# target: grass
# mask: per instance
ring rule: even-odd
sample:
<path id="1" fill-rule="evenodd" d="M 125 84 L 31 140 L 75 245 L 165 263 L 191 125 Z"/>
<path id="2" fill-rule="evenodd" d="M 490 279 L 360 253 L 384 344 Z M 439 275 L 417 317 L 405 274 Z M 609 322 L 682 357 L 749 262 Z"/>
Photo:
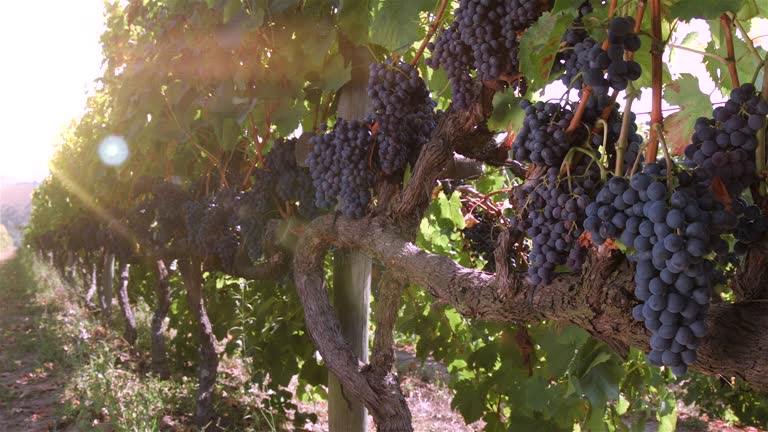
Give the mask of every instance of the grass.
<path id="1" fill-rule="evenodd" d="M 190 415 L 193 411 L 197 385 L 195 377 L 174 371 L 170 380 L 162 380 L 147 372 L 151 313 L 146 307 L 136 309 L 140 338 L 136 349 L 132 349 L 121 339 L 122 325 L 116 307 L 113 319 L 106 326 L 82 305 L 78 290 L 67 284 L 51 266 L 23 250 L 15 258 L 0 265 L 0 300 L 15 299 L 16 305 L 6 305 L 29 323 L 26 336 L 19 334 L 14 339 L 13 356 L 6 359 L 0 370 L 12 368 L 19 359 L 36 371 L 42 372 L 53 367 L 64 384 L 57 401 L 54 430 L 128 431 L 193 430 Z M 219 431 L 277 431 L 281 422 L 261 406 L 259 396 L 250 391 L 237 374 L 223 371 L 217 394 L 217 412 L 221 415 Z M 14 401 L 18 395 L 0 385 L 0 401 Z M 73 285 L 81 288 L 81 282 L 77 281 Z"/>

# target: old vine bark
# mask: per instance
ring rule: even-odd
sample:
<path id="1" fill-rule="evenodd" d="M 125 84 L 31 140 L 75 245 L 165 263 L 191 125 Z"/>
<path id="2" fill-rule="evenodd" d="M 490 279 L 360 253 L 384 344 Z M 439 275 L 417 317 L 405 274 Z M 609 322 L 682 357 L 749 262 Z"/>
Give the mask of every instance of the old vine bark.
<path id="1" fill-rule="evenodd" d="M 137 330 L 135 318 L 129 301 L 128 290 L 130 266 L 126 260 L 121 260 L 119 264 L 119 277 L 120 283 L 117 294 L 118 294 L 118 301 L 125 324 L 124 335 L 124 339 L 132 346 L 135 344 L 137 336 Z"/>
<path id="2" fill-rule="evenodd" d="M 198 427 L 206 431 L 211 426 L 214 417 L 213 396 L 218 368 L 218 356 L 215 346 L 216 341 L 206 309 L 203 293 L 203 280 L 200 259 L 193 257 L 187 260 L 179 260 L 179 266 L 185 285 L 189 307 L 198 329 L 198 335 L 200 339 L 199 360 L 199 386 L 195 409 L 195 422 Z"/>
<path id="3" fill-rule="evenodd" d="M 157 277 L 156 294 L 157 304 L 153 316 L 151 324 L 151 341 L 152 363 L 152 371 L 158 374 L 161 378 L 165 379 L 169 378 L 169 372 L 166 353 L 165 342 L 165 320 L 169 312 L 171 304 L 171 297 L 168 270 L 162 258 L 155 261 Z"/>

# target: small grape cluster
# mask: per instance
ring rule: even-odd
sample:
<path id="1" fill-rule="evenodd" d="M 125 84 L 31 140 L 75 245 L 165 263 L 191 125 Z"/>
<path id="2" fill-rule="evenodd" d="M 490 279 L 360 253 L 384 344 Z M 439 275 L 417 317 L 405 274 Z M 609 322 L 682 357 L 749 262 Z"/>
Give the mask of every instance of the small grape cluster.
<path id="1" fill-rule="evenodd" d="M 240 243 L 237 218 L 238 196 L 234 189 L 222 188 L 213 195 L 198 201 L 190 200 L 183 204 L 184 219 L 190 250 L 199 256 L 206 257 L 216 257 L 222 269 L 227 270 L 234 265 Z"/>
<path id="2" fill-rule="evenodd" d="M 633 32 L 635 22 L 632 17 L 614 17 L 609 24 L 608 37 L 609 48 L 605 51 L 601 44 L 594 44 L 588 52 L 588 69 L 583 69 L 584 76 L 583 82 L 593 88 L 594 94 L 606 94 L 609 87 L 619 91 L 627 89 L 629 81 L 637 80 L 640 76 L 642 69 L 638 63 L 632 60 L 624 61 L 625 52 L 635 52 L 642 46 L 639 36 Z"/>
<path id="3" fill-rule="evenodd" d="M 315 190 L 315 204 L 321 208 L 333 208 L 340 197 L 342 203 L 341 211 L 350 218 L 362 218 L 371 199 L 371 189 L 374 175 L 368 165 L 373 139 L 370 128 L 371 124 L 367 122 L 351 121 L 339 118 L 331 131 L 311 137 L 312 152 L 306 157 Z"/>
<path id="4" fill-rule="evenodd" d="M 276 211 L 271 195 L 272 191 L 272 183 L 271 176 L 263 170 L 254 171 L 250 190 L 239 192 L 235 210 L 236 222 L 239 227 L 240 238 L 250 258 L 255 261 L 260 259 L 263 254 L 263 238 L 269 217 L 273 215 Z"/>
<path id="5" fill-rule="evenodd" d="M 665 183 L 666 169 L 656 163 L 651 163 L 628 180 L 623 177 L 612 177 L 599 192 L 594 203 L 587 206 L 585 225 L 594 243 L 601 244 L 608 239 L 618 239 L 631 250 L 627 257 L 636 262 L 635 281 L 635 296 L 642 302 L 632 309 L 633 317 L 643 322 L 652 333 L 650 359 L 651 364 L 669 366 L 675 375 L 682 376 L 696 359 L 696 349 L 707 330 L 705 321 L 714 282 L 718 280 L 716 266 L 711 257 L 713 253 L 722 254 L 728 252 L 728 244 L 719 236 L 722 232 L 735 226 L 736 220 L 711 194 L 705 184 L 683 171 L 676 174 L 677 188 L 670 190 Z"/>
<path id="6" fill-rule="evenodd" d="M 506 74 L 512 75 L 518 72 L 519 63 L 518 59 L 519 45 L 516 34 L 526 29 L 549 7 L 549 2 L 544 0 L 461 0 L 455 12 L 455 21 L 448 27 L 442 30 L 434 42 L 427 45 L 432 55 L 425 63 L 434 69 L 442 67 L 446 70 L 452 89 L 452 100 L 455 107 L 460 110 L 467 110 L 479 95 L 478 88 L 471 77 L 473 69 L 480 80 L 496 80 Z M 518 86 L 523 83 L 518 79 Z"/>
<path id="7" fill-rule="evenodd" d="M 498 78 L 502 74 L 517 70 L 517 53 L 518 45 L 516 31 L 521 31 L 529 25 L 529 17 L 534 16 L 533 22 L 542 12 L 541 0 L 461 0 L 455 14 L 458 30 L 462 41 L 471 49 L 477 76 L 482 80 L 490 80 Z"/>
<path id="8" fill-rule="evenodd" d="M 297 139 L 285 139 L 281 138 L 276 140 L 266 157 L 265 164 L 268 170 L 270 182 L 274 186 L 277 196 L 282 200 L 294 204 L 298 203 L 298 210 L 301 215 L 308 218 L 314 218 L 319 212 L 314 201 L 315 192 L 309 170 L 303 167 L 298 166 L 295 155 Z M 264 199 L 270 199 L 268 194 Z"/>
<path id="9" fill-rule="evenodd" d="M 469 108 L 479 95 L 479 88 L 472 78 L 473 60 L 472 49 L 462 41 L 459 31 L 459 23 L 455 21 L 446 28 L 442 30 L 434 42 L 429 42 L 428 47 L 432 55 L 424 61 L 433 69 L 443 68 L 446 72 L 452 89 L 452 104 L 459 110 L 465 110 Z"/>
<path id="10" fill-rule="evenodd" d="M 379 166 L 386 175 L 395 174 L 403 170 L 409 160 L 413 160 L 423 146 L 428 140 L 436 126 L 435 103 L 431 98 L 426 84 L 419 75 L 418 70 L 409 64 L 398 61 L 388 60 L 382 63 L 371 63 L 368 85 L 368 94 L 372 104 L 372 118 L 379 128 L 376 137 Z"/>
<path id="11" fill-rule="evenodd" d="M 699 167 L 710 178 L 716 177 L 720 178 L 732 196 L 736 196 L 756 181 L 755 150 L 757 146 L 757 133 L 766 127 L 765 117 L 768 113 L 768 104 L 760 98 L 753 84 L 744 84 L 732 91 L 729 99 L 725 104 L 714 109 L 712 118 L 699 118 L 696 122 L 692 142 L 685 148 L 686 164 L 690 167 Z"/>
<path id="12" fill-rule="evenodd" d="M 533 246 L 529 255 L 529 278 L 532 284 L 549 284 L 554 277 L 558 266 L 564 265 L 575 271 L 580 269 L 586 256 L 586 249 L 579 244 L 578 240 L 583 232 L 583 219 L 584 211 L 591 202 L 590 196 L 594 193 L 599 177 L 599 171 L 584 158 L 574 168 L 574 172 L 583 173 L 569 179 L 560 177 L 559 168 L 553 167 L 549 168 L 545 177 L 530 181 L 515 189 L 513 196 L 515 206 L 518 210 L 519 218 L 513 219 L 512 228 L 526 233 L 533 240 Z"/>
<path id="13" fill-rule="evenodd" d="M 570 109 L 559 104 L 539 102 L 533 103 L 527 100 L 522 100 L 519 106 L 525 110 L 525 118 L 523 124 L 518 133 L 513 144 L 515 151 L 515 159 L 519 161 L 525 161 L 552 167 L 558 167 L 571 147 L 573 141 L 568 136 L 566 131 L 574 115 Z"/>
<path id="14" fill-rule="evenodd" d="M 494 223 L 492 218 L 483 212 L 477 212 L 473 214 L 477 222 L 475 224 L 462 230 L 465 241 L 469 249 L 475 257 L 483 259 L 486 263 L 483 268 L 484 271 L 495 272 L 496 265 L 494 253 L 499 235 L 503 230 L 501 226 Z"/>
<path id="15" fill-rule="evenodd" d="M 549 0 L 505 0 L 503 2 L 502 28 L 514 32 L 522 32 L 536 22 L 541 15 L 549 8 Z M 482 4 L 483 2 L 477 2 Z"/>
<path id="16" fill-rule="evenodd" d="M 749 245 L 762 239 L 768 231 L 768 216 L 764 215 L 759 207 L 755 205 L 750 205 L 742 198 L 737 198 L 732 203 L 733 212 L 738 218 L 738 223 L 734 235 L 737 241 L 734 245 L 734 252 L 738 255 L 743 255 L 747 252 Z"/>
<path id="17" fill-rule="evenodd" d="M 183 220 L 182 207 L 185 202 L 189 200 L 189 195 L 185 189 L 181 185 L 168 180 L 164 180 L 153 184 L 152 189 L 153 202 L 152 206 L 155 212 L 154 219 L 156 223 L 153 240 L 156 244 L 163 245 L 184 234 L 179 223 Z"/>
<path id="18" fill-rule="evenodd" d="M 584 26 L 583 17 L 593 11 L 590 3 L 587 1 L 580 6 L 577 17 L 566 31 L 561 41 L 561 46 L 554 61 L 551 73 L 554 75 L 562 72 L 561 81 L 565 86 L 578 89 L 582 88 L 582 81 L 580 71 L 588 69 L 588 53 L 596 41 L 590 37 Z"/>

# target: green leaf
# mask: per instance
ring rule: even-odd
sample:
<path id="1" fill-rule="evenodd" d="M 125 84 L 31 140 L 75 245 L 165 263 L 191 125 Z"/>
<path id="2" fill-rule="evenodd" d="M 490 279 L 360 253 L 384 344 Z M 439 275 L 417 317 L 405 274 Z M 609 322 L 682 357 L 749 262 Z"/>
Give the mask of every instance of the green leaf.
<path id="1" fill-rule="evenodd" d="M 326 63 L 322 74 L 320 86 L 324 91 L 337 91 L 343 85 L 351 79 L 351 65 L 345 65 L 344 58 L 338 53 L 334 53 Z"/>
<path id="2" fill-rule="evenodd" d="M 733 37 L 734 53 L 736 60 L 736 67 L 740 82 L 748 82 L 752 77 L 755 70 L 759 65 L 754 56 L 750 53 L 746 43 L 738 37 Z M 703 57 L 704 64 L 712 79 L 724 94 L 728 95 L 733 87 L 728 67 L 718 59 L 707 57 Z M 724 37 L 717 22 L 713 21 L 710 25 L 712 29 L 712 39 L 706 48 L 706 52 L 717 53 L 723 56 L 726 56 Z M 759 45 L 755 47 L 759 55 L 764 59 L 765 51 Z"/>
<path id="3" fill-rule="evenodd" d="M 577 9 L 566 9 L 556 13 L 546 12 L 532 25 L 527 29 L 521 38 L 519 51 L 520 71 L 525 75 L 532 90 L 542 88 L 547 84 L 551 69 L 563 34 L 573 21 L 577 13 Z"/>
<path id="4" fill-rule="evenodd" d="M 664 120 L 665 135 L 671 154 L 682 155 L 684 149 L 690 142 L 690 137 L 696 121 L 700 117 L 710 117 L 712 110 L 712 105 L 709 97 L 700 91 L 698 78 L 690 74 L 682 74 L 680 78 L 668 84 L 664 90 L 664 99 L 671 105 L 680 105 L 680 111 L 673 113 Z"/>
<path id="5" fill-rule="evenodd" d="M 488 127 L 493 130 L 517 130 L 522 126 L 522 122 L 525 116 L 524 111 L 520 108 L 519 104 L 522 98 L 518 97 L 511 91 L 505 92 L 498 92 L 494 95 L 493 102 L 493 111 L 491 117 L 488 122 Z"/>
<path id="6" fill-rule="evenodd" d="M 736 14 L 736 18 L 743 21 L 746 21 L 758 16 L 759 16 L 761 8 L 760 7 L 755 0 L 742 0 L 743 6 Z M 762 10 L 765 11 L 765 4 Z"/>
<path id="7" fill-rule="evenodd" d="M 413 44 L 419 37 L 419 32 L 421 23 L 419 13 L 424 10 L 429 10 L 433 5 L 432 0 L 380 0 L 378 10 L 374 11 L 370 37 L 370 41 L 386 48 L 390 51 L 398 51 Z"/>
<path id="8" fill-rule="evenodd" d="M 440 192 L 438 199 L 438 204 L 440 212 L 439 217 L 452 222 L 456 229 L 463 229 L 465 226 L 464 218 L 461 212 L 462 205 L 460 199 L 460 195 L 454 192 L 448 199 L 443 192 Z"/>
<path id="9" fill-rule="evenodd" d="M 659 422 L 659 432 L 673 432 L 676 430 L 677 414 L 677 409 L 675 395 L 671 392 L 667 392 L 661 402 L 661 406 L 657 413 L 657 419 Z"/>
<path id="10" fill-rule="evenodd" d="M 279 108 L 273 113 L 272 121 L 276 128 L 276 132 L 281 136 L 285 136 L 294 132 L 303 118 L 309 113 L 309 109 L 304 105 L 303 101 L 296 101 L 293 105 L 281 104 Z"/>
<path id="11" fill-rule="evenodd" d="M 713 19 L 718 17 L 725 12 L 736 12 L 740 10 L 742 6 L 742 0 L 680 0 L 672 5 L 670 9 L 670 14 L 675 17 L 683 21 L 689 21 L 694 18 L 707 19 Z"/>
<path id="12" fill-rule="evenodd" d="M 368 42 L 368 34 L 371 21 L 369 7 L 369 0 L 339 0 L 339 28 L 345 35 L 348 39 L 354 41 L 358 44 L 364 44 Z"/>
<path id="13" fill-rule="evenodd" d="M 458 383 L 455 388 L 456 392 L 451 404 L 451 408 L 459 411 L 467 424 L 475 422 L 481 418 L 485 409 L 485 401 L 487 397 L 489 386 L 487 381 L 479 385 L 475 381 L 463 380 Z"/>

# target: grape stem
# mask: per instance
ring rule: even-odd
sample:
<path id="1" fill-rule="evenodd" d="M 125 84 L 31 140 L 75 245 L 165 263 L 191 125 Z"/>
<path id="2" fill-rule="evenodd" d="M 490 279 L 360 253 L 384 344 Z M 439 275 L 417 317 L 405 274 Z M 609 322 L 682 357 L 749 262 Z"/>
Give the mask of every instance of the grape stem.
<path id="1" fill-rule="evenodd" d="M 669 46 L 674 49 L 677 49 L 694 53 L 702 56 L 711 58 L 719 61 L 725 65 L 728 65 L 728 60 L 724 57 L 714 53 L 711 53 L 691 48 L 680 45 L 670 43 Z"/>
<path id="2" fill-rule="evenodd" d="M 569 167 L 569 162 L 574 156 L 578 152 L 590 157 L 597 165 L 600 170 L 601 174 L 601 178 L 604 182 L 607 178 L 607 171 L 603 165 L 599 161 L 596 154 L 593 150 L 582 147 L 572 147 L 566 155 L 562 164 L 561 165 L 560 172 L 568 171 Z"/>
<path id="3" fill-rule="evenodd" d="M 651 131 L 647 149 L 646 160 L 650 162 L 655 161 L 657 155 L 659 142 L 656 126 L 663 121 L 663 115 L 661 109 L 663 78 L 663 66 L 662 57 L 664 49 L 664 45 L 661 28 L 661 0 L 651 0 L 651 22 L 652 44 L 651 48 L 652 66 L 652 99 L 651 124 Z"/>
<path id="4" fill-rule="evenodd" d="M 582 94 L 581 99 L 572 119 L 567 129 L 566 128 L 566 133 L 570 134 L 577 130 L 580 124 L 587 107 L 587 103 L 592 93 L 592 89 L 590 86 L 584 85 L 582 90 Z"/>
<path id="5" fill-rule="evenodd" d="M 766 144 L 766 131 L 765 126 L 757 133 L 757 146 L 755 150 L 756 164 L 756 171 L 758 176 L 759 186 L 759 194 L 762 196 L 766 196 L 768 189 L 766 186 L 766 180 L 764 176 L 765 172 Z M 768 122 L 768 117 L 766 119 Z"/>
<path id="6" fill-rule="evenodd" d="M 614 174 L 617 176 L 624 176 L 624 157 L 628 144 L 628 138 L 630 122 L 630 118 L 631 108 L 636 95 L 630 82 L 628 89 L 625 108 L 619 137 L 616 144 L 616 155 L 615 170 Z"/>
<path id="7" fill-rule="evenodd" d="M 649 140 L 645 140 L 642 144 L 639 150 L 632 167 L 630 172 L 629 175 L 630 179 L 636 172 L 636 171 L 640 164 L 639 163 L 645 149 L 648 144 Z"/>
<path id="8" fill-rule="evenodd" d="M 427 33 L 424 39 L 418 49 L 411 63 L 412 66 L 416 66 L 419 60 L 426 48 L 430 40 L 437 30 L 439 25 L 442 20 L 442 17 L 448 3 L 448 0 L 442 0 L 434 20 Z"/>
<path id="9" fill-rule="evenodd" d="M 731 18 L 725 13 L 720 16 L 721 25 L 724 32 L 727 51 L 727 64 L 732 83 L 733 89 L 740 86 L 738 74 L 736 67 L 732 25 Z"/>
<path id="10" fill-rule="evenodd" d="M 663 131 L 662 125 L 658 123 L 653 126 L 661 143 L 665 158 L 666 162 L 666 178 L 667 186 L 668 190 L 672 190 L 672 177 L 674 164 L 670 155 Z"/>
<path id="11" fill-rule="evenodd" d="M 742 38 L 745 42 L 750 53 L 755 57 L 758 62 L 762 62 L 763 60 L 758 52 L 755 47 L 753 40 L 749 37 L 748 33 L 739 20 L 731 13 L 727 13 L 728 16 L 742 34 Z"/>

